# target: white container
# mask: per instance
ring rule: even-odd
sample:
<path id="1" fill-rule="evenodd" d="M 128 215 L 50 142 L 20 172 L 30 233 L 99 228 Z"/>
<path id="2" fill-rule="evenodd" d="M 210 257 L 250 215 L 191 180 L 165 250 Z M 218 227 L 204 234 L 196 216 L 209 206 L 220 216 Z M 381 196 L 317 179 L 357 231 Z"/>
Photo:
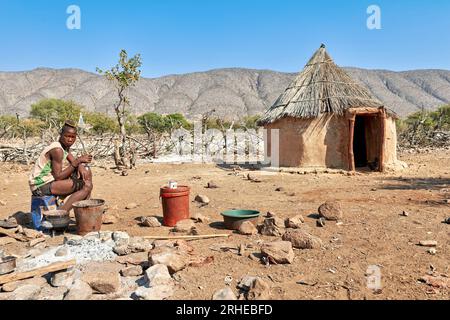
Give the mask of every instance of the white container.
<path id="1" fill-rule="evenodd" d="M 170 180 L 168 184 L 170 190 L 171 189 L 177 189 L 177 182 L 173 180 Z"/>

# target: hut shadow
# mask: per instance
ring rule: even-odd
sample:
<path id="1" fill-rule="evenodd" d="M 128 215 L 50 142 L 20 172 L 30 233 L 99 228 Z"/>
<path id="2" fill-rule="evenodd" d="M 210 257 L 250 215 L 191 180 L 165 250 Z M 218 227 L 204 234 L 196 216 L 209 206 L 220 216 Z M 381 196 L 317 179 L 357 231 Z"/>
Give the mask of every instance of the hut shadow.
<path id="1" fill-rule="evenodd" d="M 450 178 L 411 178 L 413 179 L 406 178 L 395 177 L 391 178 L 387 178 L 386 180 L 390 180 L 393 184 L 382 185 L 378 187 L 379 189 L 392 190 L 439 190 L 443 189 L 450 188 Z"/>

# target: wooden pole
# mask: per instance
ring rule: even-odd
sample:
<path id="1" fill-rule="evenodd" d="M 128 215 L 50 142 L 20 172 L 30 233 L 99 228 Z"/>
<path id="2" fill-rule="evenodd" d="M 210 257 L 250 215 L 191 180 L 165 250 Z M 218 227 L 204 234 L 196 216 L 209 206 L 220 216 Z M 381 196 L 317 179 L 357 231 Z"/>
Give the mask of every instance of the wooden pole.
<path id="1" fill-rule="evenodd" d="M 44 275 L 48 273 L 53 272 L 64 270 L 72 266 L 76 265 L 76 260 L 69 260 L 71 261 L 60 262 L 54 263 L 47 266 L 28 271 L 24 272 L 14 273 L 0 276 L 0 285 L 3 284 L 16 281 Z"/>
<path id="2" fill-rule="evenodd" d="M 353 148 L 354 135 L 355 119 L 356 115 L 354 113 L 349 120 L 349 134 L 348 157 L 349 171 L 355 171 L 354 151 Z"/>
<path id="3" fill-rule="evenodd" d="M 379 156 L 380 154 L 379 165 L 379 171 L 382 172 L 384 171 L 384 164 L 386 140 L 386 131 L 385 133 L 386 127 L 386 113 L 384 108 L 380 110 L 380 115 L 379 113 L 380 119 L 380 137 L 381 135 L 380 151 Z"/>
<path id="4" fill-rule="evenodd" d="M 180 239 L 187 240 L 195 240 L 213 238 L 228 237 L 232 235 L 230 234 L 212 234 L 210 235 L 195 235 L 175 236 L 146 236 L 142 237 L 145 239 L 162 240 L 176 240 Z"/>

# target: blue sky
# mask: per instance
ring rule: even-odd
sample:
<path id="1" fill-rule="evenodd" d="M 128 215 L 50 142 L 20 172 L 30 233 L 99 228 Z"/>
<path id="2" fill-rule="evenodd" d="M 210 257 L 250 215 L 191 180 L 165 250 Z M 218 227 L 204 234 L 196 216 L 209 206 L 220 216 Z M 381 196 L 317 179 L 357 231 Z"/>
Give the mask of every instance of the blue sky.
<path id="1" fill-rule="evenodd" d="M 30 70 L 37 67 L 76 68 L 94 72 L 96 67 L 107 68 L 116 62 L 120 49 L 125 48 L 130 54 L 141 53 L 143 60 L 143 76 L 154 77 L 228 67 L 237 67 L 294 72 L 301 70 L 308 59 L 322 42 L 326 44 L 329 52 L 339 65 L 376 69 L 402 70 L 421 69 L 450 69 L 450 0 L 399 0 L 395 1 L 375 0 L 317 0 L 313 1 L 287 0 L 91 0 L 0 0 L 0 71 L 17 71 Z M 366 26 L 367 6 L 377 4 L 381 10 L 381 30 L 369 30 Z M 81 30 L 70 30 L 66 27 L 67 7 L 74 4 L 81 8 Z"/>

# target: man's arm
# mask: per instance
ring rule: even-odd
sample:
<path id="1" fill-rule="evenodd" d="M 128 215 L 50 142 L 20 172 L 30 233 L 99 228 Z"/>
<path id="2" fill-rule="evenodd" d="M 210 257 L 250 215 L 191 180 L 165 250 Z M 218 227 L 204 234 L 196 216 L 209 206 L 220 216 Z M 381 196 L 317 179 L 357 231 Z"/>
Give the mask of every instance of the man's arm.
<path id="1" fill-rule="evenodd" d="M 63 171 L 63 164 L 64 154 L 62 149 L 56 148 L 51 150 L 50 149 L 49 153 L 52 165 L 52 174 L 56 181 L 57 180 L 64 180 L 68 178 L 76 169 L 75 167 L 71 165 L 65 169 Z"/>

